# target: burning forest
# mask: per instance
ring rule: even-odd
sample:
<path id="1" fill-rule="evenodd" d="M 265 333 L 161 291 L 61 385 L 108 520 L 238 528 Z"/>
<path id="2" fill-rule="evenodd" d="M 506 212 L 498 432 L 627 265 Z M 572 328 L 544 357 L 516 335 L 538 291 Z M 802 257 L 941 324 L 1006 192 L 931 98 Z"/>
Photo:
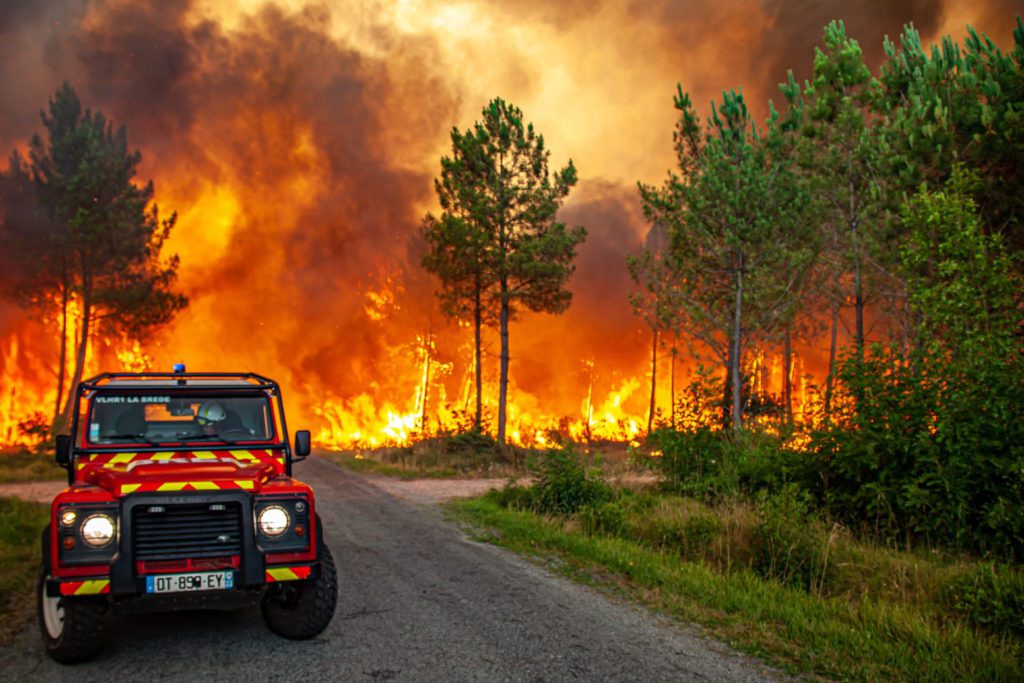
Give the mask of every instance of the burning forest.
<path id="1" fill-rule="evenodd" d="M 402 445 L 427 436 L 464 431 L 473 424 L 475 365 L 472 320 L 446 318 L 437 304 L 438 281 L 420 266 L 426 248 L 420 228 L 425 214 L 439 211 L 433 186 L 453 128 L 468 129 L 495 92 L 514 100 L 545 136 L 556 168 L 573 159 L 580 177 L 558 214 L 558 222 L 587 228 L 567 284 L 572 304 L 559 315 L 523 311 L 511 325 L 507 440 L 516 445 L 544 447 L 555 437 L 638 443 L 652 425 L 718 420 L 722 407 L 697 401 L 690 388 L 720 363 L 678 325 L 644 319 L 642 289 L 625 264 L 652 244 L 651 211 L 646 214 L 635 184 L 654 187 L 673 165 L 671 94 L 681 80 L 705 118 L 722 87 L 742 84 L 756 118 L 764 119 L 788 68 L 807 79 L 814 49 L 828 20 L 842 15 L 873 70 L 883 59 L 882 35 L 896 36 L 909 21 L 928 39 L 972 24 L 1004 41 L 1010 4 L 980 7 L 965 2 L 869 3 L 848 11 L 838 3 L 592 3 L 504 5 L 500 3 L 267 2 L 14 0 L 0 8 L 0 69 L 5 87 L 0 99 L 0 144 L 28 159 L 44 105 L 64 81 L 72 85 L 85 105 L 127 130 L 128 147 L 141 151 L 137 183 L 152 179 L 161 219 L 177 216 L 159 258 L 179 258 L 174 285 L 189 301 L 165 323 L 137 335 L 96 324 L 81 374 L 118 370 L 165 370 L 182 360 L 193 370 L 254 370 L 280 379 L 298 421 L 313 426 L 317 445 L 338 448 Z M 0 307 L 0 444 L 31 443 L 43 437 L 69 393 L 83 302 L 75 291 L 26 307 L 16 291 L 22 267 L 13 250 L 4 249 Z M 844 298 L 837 314 L 824 305 L 784 349 L 778 335 L 759 340 L 743 370 L 747 405 L 785 401 L 798 421 L 820 410 L 832 328 L 847 346 L 854 337 L 853 300 Z M 481 357 L 484 428 L 494 432 L 499 389 L 498 334 L 486 327 Z M 878 297 L 866 311 L 869 342 L 891 338 Z"/>

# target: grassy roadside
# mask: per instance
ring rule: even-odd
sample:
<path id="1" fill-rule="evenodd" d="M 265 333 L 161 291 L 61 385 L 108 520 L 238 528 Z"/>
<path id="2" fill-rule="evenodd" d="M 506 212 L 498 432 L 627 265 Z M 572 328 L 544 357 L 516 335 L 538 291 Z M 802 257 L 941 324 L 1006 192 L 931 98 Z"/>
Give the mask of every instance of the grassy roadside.
<path id="1" fill-rule="evenodd" d="M 13 483 L 33 481 L 52 481 L 66 479 L 68 473 L 54 462 L 53 453 L 47 452 L 37 454 L 23 449 L 6 449 L 0 449 L 0 483 Z"/>
<path id="2" fill-rule="evenodd" d="M 464 478 L 466 474 L 450 467 L 429 466 L 412 463 L 404 463 L 400 461 L 392 463 L 376 459 L 372 454 L 350 451 L 335 451 L 319 450 L 317 455 L 351 471 L 362 473 L 370 473 L 407 480 L 412 479 L 432 478 L 437 479 Z"/>
<path id="3" fill-rule="evenodd" d="M 722 573 L 704 563 L 683 561 L 678 551 L 656 550 L 632 539 L 584 531 L 577 522 L 502 507 L 494 493 L 479 499 L 451 503 L 449 507 L 457 517 L 478 529 L 479 538 L 534 557 L 558 558 L 558 569 L 576 580 L 606 588 L 650 607 L 706 627 L 715 636 L 745 651 L 762 657 L 788 671 L 815 674 L 843 680 L 965 680 L 1004 681 L 1021 680 L 1020 642 L 1011 637 L 986 634 L 955 620 L 937 618 L 929 607 L 862 595 L 820 596 L 761 577 L 745 567 Z"/>
<path id="4" fill-rule="evenodd" d="M 547 450 L 511 446 L 501 449 L 489 435 L 468 432 L 452 436 L 443 436 L 426 439 L 407 446 L 352 449 L 340 451 L 318 449 L 315 454 L 350 470 L 404 479 L 434 478 L 441 479 L 470 479 L 489 478 L 520 479 L 531 473 L 533 463 Z M 635 463 L 627 446 L 620 443 L 602 442 L 593 444 L 590 450 L 589 463 L 611 479 L 649 474 L 649 468 Z"/>
<path id="5" fill-rule="evenodd" d="M 26 502 L 11 498 L 0 498 L 0 642 L 5 642 L 30 619 L 34 612 L 35 582 L 40 560 L 39 538 L 48 520 L 49 508 L 45 505 Z"/>

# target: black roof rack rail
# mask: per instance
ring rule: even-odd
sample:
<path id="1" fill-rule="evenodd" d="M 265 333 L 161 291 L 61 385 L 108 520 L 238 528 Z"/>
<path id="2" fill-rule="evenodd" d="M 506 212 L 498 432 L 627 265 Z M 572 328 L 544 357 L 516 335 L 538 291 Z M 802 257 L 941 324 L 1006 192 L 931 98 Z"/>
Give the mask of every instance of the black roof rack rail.
<path id="1" fill-rule="evenodd" d="M 109 387 L 110 383 L 119 380 L 176 380 L 181 386 L 187 386 L 188 380 L 242 380 L 248 383 L 251 388 L 279 390 L 279 386 L 274 380 L 258 374 L 249 372 L 243 373 L 217 372 L 141 372 L 137 373 L 125 372 L 99 374 L 82 382 L 79 387 L 83 390 Z M 220 388 L 229 389 L 233 388 L 237 389 L 239 385 L 230 385 L 202 384 L 203 389 Z"/>

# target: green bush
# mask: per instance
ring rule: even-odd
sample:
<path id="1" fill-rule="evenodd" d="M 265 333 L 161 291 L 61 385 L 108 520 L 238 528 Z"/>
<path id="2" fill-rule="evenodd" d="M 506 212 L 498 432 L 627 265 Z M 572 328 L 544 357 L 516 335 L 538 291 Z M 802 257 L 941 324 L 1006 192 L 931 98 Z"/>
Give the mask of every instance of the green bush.
<path id="1" fill-rule="evenodd" d="M 850 406 L 841 418 L 813 433 L 808 453 L 800 457 L 805 466 L 800 478 L 832 515 L 850 526 L 896 542 L 915 541 L 1018 560 L 1024 557 L 1024 382 L 1019 381 L 1020 370 L 999 359 L 972 368 L 970 374 L 941 369 L 942 359 L 921 356 L 914 365 L 904 362 L 896 349 L 874 348 L 863 361 L 851 357 L 840 365 L 840 381 L 850 397 Z"/>
<path id="2" fill-rule="evenodd" d="M 490 453 L 496 450 L 498 444 L 493 437 L 486 433 L 475 429 L 470 429 L 447 438 L 447 450 L 451 452 L 466 451 L 474 453 Z"/>
<path id="3" fill-rule="evenodd" d="M 722 432 L 706 427 L 699 427 L 690 431 L 676 431 L 669 429 L 658 429 L 651 434 L 650 442 L 663 453 L 659 460 L 659 465 L 669 487 L 679 492 L 701 498 L 708 498 L 720 493 L 723 486 L 723 464 L 727 451 L 727 439 Z"/>
<path id="4" fill-rule="evenodd" d="M 536 479 L 534 487 L 534 508 L 537 512 L 565 516 L 574 514 L 584 505 L 593 507 L 613 498 L 611 489 L 599 476 L 588 472 L 580 455 L 569 447 L 561 449 L 553 449 L 540 456 L 531 468 Z"/>
<path id="5" fill-rule="evenodd" d="M 655 431 L 651 437 L 652 443 L 663 452 L 660 461 L 661 470 L 671 490 L 711 502 L 739 494 L 751 495 L 761 490 L 777 490 L 791 479 L 803 476 L 800 472 L 801 462 L 797 454 L 784 450 L 782 439 L 777 435 L 751 430 L 736 434 L 729 430 L 719 430 L 701 427 L 691 431 L 677 432 L 666 429 Z"/>
<path id="6" fill-rule="evenodd" d="M 946 590 L 945 598 L 950 608 L 962 616 L 971 624 L 1002 635 L 1024 638 L 1024 573 L 1009 567 L 999 567 L 989 562 L 956 579 Z"/>
<path id="7" fill-rule="evenodd" d="M 616 501 L 608 501 L 594 506 L 588 505 L 581 506 L 577 514 L 579 520 L 584 531 L 591 534 L 599 533 L 614 536 L 621 536 L 625 534 L 628 528 L 628 519 L 627 512 L 623 505 Z"/>
<path id="8" fill-rule="evenodd" d="M 753 569 L 760 575 L 787 585 L 796 586 L 809 590 L 819 590 L 824 586 L 826 577 L 825 551 L 828 541 L 820 522 L 816 519 L 811 496 L 794 484 L 787 484 L 780 491 L 772 493 L 762 492 L 757 501 L 758 522 L 753 531 Z"/>
<path id="9" fill-rule="evenodd" d="M 720 533 L 722 526 L 720 519 L 713 514 L 695 514 L 686 519 L 683 525 L 682 534 L 683 538 L 684 552 L 687 557 L 702 555 Z"/>
<path id="10" fill-rule="evenodd" d="M 487 494 L 487 497 L 494 501 L 498 505 L 507 509 L 522 510 L 532 510 L 536 508 L 536 494 L 534 488 L 523 486 L 513 482 L 509 482 L 506 486 L 501 489 L 494 489 Z"/>

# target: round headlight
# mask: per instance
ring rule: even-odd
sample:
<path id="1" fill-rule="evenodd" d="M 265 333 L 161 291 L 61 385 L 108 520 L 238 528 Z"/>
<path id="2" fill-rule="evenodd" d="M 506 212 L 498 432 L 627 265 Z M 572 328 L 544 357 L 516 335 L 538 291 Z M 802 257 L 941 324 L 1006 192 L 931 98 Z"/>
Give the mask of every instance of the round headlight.
<path id="1" fill-rule="evenodd" d="M 290 521 L 288 514 L 284 508 L 275 505 L 263 509 L 260 513 L 258 518 L 258 522 L 261 532 L 268 536 L 275 537 L 280 535 L 286 531 L 289 525 Z"/>
<path id="2" fill-rule="evenodd" d="M 87 518 L 82 525 L 81 530 L 81 534 L 84 541 L 89 545 L 95 547 L 101 547 L 108 544 L 112 539 L 114 535 L 114 524 L 113 520 L 110 516 L 103 514 L 96 514 Z"/>
<path id="3" fill-rule="evenodd" d="M 60 521 L 63 526 L 73 526 L 77 520 L 77 515 L 76 511 L 72 510 L 63 510 L 60 515 Z"/>

